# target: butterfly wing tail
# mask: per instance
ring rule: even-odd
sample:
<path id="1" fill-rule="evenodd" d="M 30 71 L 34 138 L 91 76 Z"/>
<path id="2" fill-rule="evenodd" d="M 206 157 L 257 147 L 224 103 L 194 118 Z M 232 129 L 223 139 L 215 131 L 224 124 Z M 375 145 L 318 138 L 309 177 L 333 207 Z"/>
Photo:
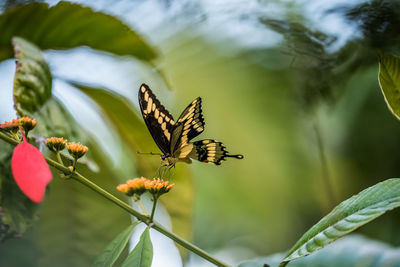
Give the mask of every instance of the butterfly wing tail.
<path id="1" fill-rule="evenodd" d="M 226 160 L 227 157 L 237 158 L 238 159 L 242 159 L 244 155 L 238 154 L 234 155 L 230 154 L 226 151 L 226 147 L 220 142 L 210 139 L 207 139 L 193 142 L 194 148 L 189 155 L 189 157 L 198 160 L 202 162 L 211 163 L 218 165 L 220 165 L 222 160 Z"/>

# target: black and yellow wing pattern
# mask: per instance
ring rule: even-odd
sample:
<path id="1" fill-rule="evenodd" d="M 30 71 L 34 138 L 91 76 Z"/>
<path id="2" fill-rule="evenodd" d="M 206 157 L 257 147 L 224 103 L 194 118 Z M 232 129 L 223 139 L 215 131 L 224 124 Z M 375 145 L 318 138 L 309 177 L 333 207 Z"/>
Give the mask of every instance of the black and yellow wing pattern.
<path id="1" fill-rule="evenodd" d="M 146 84 L 142 84 L 139 90 L 139 104 L 145 122 L 154 140 L 164 155 L 162 158 L 167 160 L 170 165 L 174 164 L 179 161 L 190 163 L 192 158 L 204 162 L 213 163 L 220 166 L 222 160 L 224 160 L 228 157 L 233 157 L 238 159 L 242 159 L 243 155 L 232 155 L 227 152 L 225 147 L 222 143 L 211 139 L 207 139 L 193 142 L 189 142 L 204 131 L 205 122 L 202 113 L 202 99 L 199 97 L 192 101 L 182 113 L 176 122 L 174 120 L 172 116 L 159 101 L 150 89 Z"/>
<path id="2" fill-rule="evenodd" d="M 147 85 L 142 84 L 139 91 L 139 103 L 142 115 L 147 126 L 155 142 L 160 149 L 165 155 L 169 155 L 171 152 L 170 146 L 172 134 L 175 127 L 175 122 L 172 116 L 159 101 Z"/>

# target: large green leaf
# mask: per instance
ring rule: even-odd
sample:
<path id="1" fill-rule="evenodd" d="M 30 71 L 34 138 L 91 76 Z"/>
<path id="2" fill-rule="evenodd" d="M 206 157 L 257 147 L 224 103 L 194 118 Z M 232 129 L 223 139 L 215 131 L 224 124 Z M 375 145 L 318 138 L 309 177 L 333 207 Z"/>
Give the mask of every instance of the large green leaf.
<path id="1" fill-rule="evenodd" d="M 76 4 L 63 1 L 52 7 L 44 3 L 34 3 L 23 5 L 7 11 L 0 16 L 0 60 L 4 60 L 13 56 L 10 41 L 13 36 L 20 36 L 36 44 L 42 49 L 67 49 L 82 46 L 88 46 L 95 49 L 113 53 L 117 55 L 130 55 L 142 60 L 149 61 L 156 57 L 156 52 L 134 31 L 115 17 L 100 12 L 96 12 L 89 8 Z"/>
<path id="2" fill-rule="evenodd" d="M 14 37 L 12 40 L 15 57 L 17 58 L 15 78 L 14 79 L 14 97 L 15 105 L 18 115 L 22 116 L 36 111 L 51 97 L 52 79 L 49 67 L 45 61 L 39 48 L 27 41 L 21 38 Z"/>
<path id="3" fill-rule="evenodd" d="M 111 267 L 120 255 L 128 242 L 132 234 L 135 227 L 139 222 L 137 221 L 133 223 L 122 232 L 109 243 L 109 244 L 99 256 L 94 263 L 93 266 L 100 267 Z"/>
<path id="4" fill-rule="evenodd" d="M 378 78 L 381 89 L 384 96 L 389 109 L 397 119 L 400 119 L 400 59 L 399 57 L 383 53 L 379 53 L 379 71 Z"/>
<path id="5" fill-rule="evenodd" d="M 153 248 L 150 237 L 149 227 L 148 226 L 142 234 L 138 243 L 134 249 L 129 255 L 125 261 L 123 262 L 122 267 L 129 267 L 133 266 L 138 267 L 150 267 L 152 262 L 153 254 Z"/>
<path id="6" fill-rule="evenodd" d="M 306 256 L 322 248 L 328 244 L 353 231 L 388 211 L 400 206 L 400 179 L 394 178 L 377 184 L 364 190 L 363 191 L 338 205 L 334 210 L 322 219 L 303 235 L 290 251 L 284 259 L 281 265 L 286 265 L 289 261 Z"/>
<path id="7" fill-rule="evenodd" d="M 352 267 L 356 266 L 371 267 L 392 267 L 399 266 L 400 258 L 400 247 L 395 248 L 381 242 L 369 239 L 360 235 L 349 235 L 319 251 L 311 255 L 289 263 L 288 266 L 293 267 L 316 267 L 320 266 L 329 267 L 334 267 L 338 266 L 343 267 Z M 279 265 L 280 260 L 284 257 L 284 253 L 280 253 L 265 257 L 246 261 L 240 264 L 239 267 L 261 267 L 267 264 L 271 267 L 275 267 Z"/>
<path id="8" fill-rule="evenodd" d="M 127 99 L 122 96 L 103 89 L 80 85 L 76 83 L 71 84 L 78 88 L 96 102 L 102 109 L 103 113 L 107 115 L 112 123 L 115 125 L 124 142 L 128 144 L 134 155 L 137 155 L 137 151 L 159 151 L 156 146 L 144 123 Z M 160 200 L 166 207 L 172 219 L 173 231 L 186 239 L 191 239 L 193 195 L 194 188 L 192 176 L 189 171 L 189 168 L 183 164 L 177 166 L 177 170 L 173 178 L 173 182 L 177 184 L 170 193 L 160 199 Z M 136 158 L 140 175 L 151 177 L 155 174 L 160 164 L 160 159 L 157 157 L 138 155 Z"/>

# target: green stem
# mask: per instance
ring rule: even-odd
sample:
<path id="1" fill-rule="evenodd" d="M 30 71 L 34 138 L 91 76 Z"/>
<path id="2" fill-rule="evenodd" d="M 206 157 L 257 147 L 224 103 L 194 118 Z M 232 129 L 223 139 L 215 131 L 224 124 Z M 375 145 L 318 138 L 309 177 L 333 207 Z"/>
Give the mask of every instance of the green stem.
<path id="1" fill-rule="evenodd" d="M 158 197 L 157 198 L 154 194 L 153 197 L 153 205 L 150 218 L 150 222 L 154 221 L 153 220 L 156 207 L 157 203 Z"/>
<path id="2" fill-rule="evenodd" d="M 2 132 L 0 132 L 0 139 L 1 139 L 13 145 L 18 145 L 19 143 L 18 141 L 10 137 L 4 133 Z"/>
<path id="3" fill-rule="evenodd" d="M 73 171 L 75 171 L 77 162 L 78 159 L 76 158 L 74 158 L 72 166 L 73 167 Z"/>
<path id="4" fill-rule="evenodd" d="M 63 165 L 63 162 L 60 155 L 60 152 L 56 152 L 56 155 L 58 162 L 59 163 Z"/>
<path id="5" fill-rule="evenodd" d="M 321 164 L 322 172 L 323 182 L 325 186 L 329 201 L 331 206 L 335 206 L 336 201 L 336 197 L 333 190 L 332 181 L 331 176 L 329 171 L 327 158 L 321 134 L 320 129 L 316 120 L 314 120 L 313 123 L 313 129 L 315 133 L 317 141 L 318 151 Z"/>
<path id="6" fill-rule="evenodd" d="M 49 158 L 45 157 L 45 159 L 49 165 L 61 171 L 66 175 L 70 175 L 75 180 L 88 187 L 97 193 L 111 201 L 118 206 L 134 216 L 139 220 L 148 225 L 157 231 L 163 234 L 171 239 L 183 247 L 189 250 L 203 258 L 208 261 L 218 266 L 222 267 L 226 267 L 230 266 L 226 264 L 213 257 L 205 251 L 201 249 L 171 232 L 156 222 L 152 222 L 149 216 L 144 215 L 140 213 L 127 204 L 95 184 L 82 175 L 77 172 L 71 172 L 69 168 Z M 9 137 L 5 133 L 0 132 L 0 139 L 14 145 L 18 145 L 17 141 Z"/>
<path id="7" fill-rule="evenodd" d="M 142 202 L 139 198 L 136 202 L 138 203 L 144 215 L 145 214 L 147 217 L 148 215 Z"/>

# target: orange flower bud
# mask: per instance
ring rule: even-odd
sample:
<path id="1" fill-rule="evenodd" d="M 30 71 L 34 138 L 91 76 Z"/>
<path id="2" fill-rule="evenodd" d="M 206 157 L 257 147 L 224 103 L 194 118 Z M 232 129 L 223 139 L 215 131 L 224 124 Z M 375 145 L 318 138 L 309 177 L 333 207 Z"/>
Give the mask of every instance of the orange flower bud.
<path id="1" fill-rule="evenodd" d="M 17 123 L 22 126 L 25 132 L 26 133 L 27 133 L 35 127 L 37 123 L 36 120 L 31 118 L 27 116 L 26 116 L 12 121 L 15 123 Z"/>
<path id="2" fill-rule="evenodd" d="M 76 159 L 77 159 L 83 156 L 88 150 L 89 149 L 85 146 L 79 143 L 77 143 L 71 142 L 66 145 L 67 149 L 71 156 L 72 156 Z"/>
<path id="3" fill-rule="evenodd" d="M 8 132 L 14 131 L 18 131 L 18 127 L 19 123 L 18 122 L 14 122 L 16 120 L 13 120 L 13 122 L 11 122 L 6 121 L 2 124 L 0 124 L 0 129 L 1 129 Z"/>
<path id="4" fill-rule="evenodd" d="M 132 196 L 133 194 L 133 192 L 132 192 L 130 187 L 126 184 L 121 184 L 117 186 L 117 190 L 129 196 Z"/>
<path id="5" fill-rule="evenodd" d="M 145 182 L 145 186 L 146 190 L 147 190 L 157 198 L 163 194 L 164 194 L 170 191 L 174 186 L 174 184 L 169 184 L 169 181 L 165 181 L 159 178 L 158 179 L 148 180 Z"/>
<path id="6" fill-rule="evenodd" d="M 67 145 L 67 141 L 62 138 L 54 137 L 50 137 L 52 138 L 47 138 L 45 142 L 46 145 L 51 151 L 56 152 L 63 150 L 66 146 Z"/>

